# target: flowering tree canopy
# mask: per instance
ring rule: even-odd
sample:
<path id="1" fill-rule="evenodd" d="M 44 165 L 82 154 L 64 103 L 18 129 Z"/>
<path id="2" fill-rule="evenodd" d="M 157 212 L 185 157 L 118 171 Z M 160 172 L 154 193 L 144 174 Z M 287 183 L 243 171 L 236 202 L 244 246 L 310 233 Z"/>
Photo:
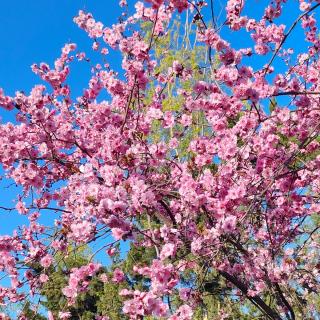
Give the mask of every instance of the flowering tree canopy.
<path id="1" fill-rule="evenodd" d="M 120 318 L 185 320 L 198 319 L 233 319 L 228 306 L 238 305 L 241 319 L 276 319 L 315 319 L 319 316 L 318 295 L 320 288 L 319 240 L 320 158 L 320 62 L 319 58 L 320 42 L 316 18 L 319 1 L 301 1 L 295 4 L 301 12 L 287 24 L 283 24 L 287 1 L 275 0 L 265 4 L 241 0 L 228 0 L 222 13 L 215 1 L 151 0 L 136 3 L 134 8 L 120 0 L 125 12 L 117 24 L 109 27 L 95 20 L 91 14 L 80 11 L 74 22 L 92 38 L 92 49 L 101 55 L 100 63 L 94 64 L 88 86 L 78 98 L 67 83 L 72 63 L 91 62 L 87 54 L 77 51 L 77 44 L 67 43 L 52 67 L 44 63 L 31 67 L 45 84 L 36 85 L 28 95 L 19 90 L 13 98 L 0 91 L 0 104 L 4 111 L 15 113 L 15 123 L 0 123 L 0 161 L 7 177 L 23 188 L 14 209 L 28 217 L 29 224 L 0 237 L 0 268 L 5 281 L 0 286 L 0 301 L 4 306 L 24 300 L 41 292 L 62 255 L 68 255 L 71 243 L 81 247 L 98 241 L 111 257 L 117 252 L 119 243 L 127 242 L 136 249 L 152 252 L 149 259 L 134 261 L 123 268 L 114 268 L 111 278 L 102 272 L 99 279 L 117 284 L 123 304 Z M 71 268 L 67 274 L 68 282 L 61 292 L 68 301 L 57 317 L 64 319 L 70 318 L 69 308 L 76 303 L 77 297 L 88 289 L 91 279 L 101 272 L 103 266 L 95 261 L 93 255 L 83 266 Z M 187 23 L 177 26 L 183 45 L 183 54 L 171 54 L 173 39 L 167 41 L 168 31 L 177 17 Z M 109 50 L 120 52 L 122 59 L 122 72 L 112 68 L 108 61 Z M 300 29 L 299 48 L 287 48 L 287 41 Z M 219 307 L 212 311 L 206 299 L 209 294 L 219 298 Z M 53 224 L 45 226 L 38 218 L 49 213 L 55 217 Z M 112 319 L 112 315 L 98 313 L 96 319 Z M 249 37 L 247 48 L 240 40 Z M 47 310 L 49 320 L 57 316 Z M 27 319 L 26 315 L 20 312 L 19 319 Z"/>

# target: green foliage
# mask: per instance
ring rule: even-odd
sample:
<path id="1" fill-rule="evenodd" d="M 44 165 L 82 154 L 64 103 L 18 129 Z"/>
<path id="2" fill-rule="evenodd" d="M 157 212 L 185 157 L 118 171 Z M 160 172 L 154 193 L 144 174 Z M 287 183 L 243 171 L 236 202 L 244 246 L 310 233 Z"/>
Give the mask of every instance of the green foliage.
<path id="1" fill-rule="evenodd" d="M 87 248 L 77 248 L 73 246 L 70 246 L 68 252 L 70 253 L 67 255 L 60 254 L 55 257 L 56 261 L 55 268 L 51 267 L 48 271 L 49 280 L 44 284 L 42 288 L 41 293 L 47 300 L 41 303 L 49 310 L 56 314 L 65 308 L 67 304 L 66 300 L 62 293 L 62 289 L 67 285 L 68 281 L 67 277 L 69 273 L 72 268 L 80 267 L 87 263 L 86 253 L 87 255 Z M 85 307 L 80 311 L 70 311 L 75 314 L 83 313 L 87 311 L 87 306 L 83 306 Z M 83 299 L 83 297 L 79 297 L 79 300 Z M 91 296 L 87 298 L 90 300 Z"/>
<path id="2" fill-rule="evenodd" d="M 122 308 L 123 302 L 119 295 L 119 291 L 126 286 L 122 284 L 116 284 L 109 282 L 104 284 L 103 289 L 98 292 L 97 298 L 97 309 L 100 314 L 104 315 L 108 315 L 111 320 L 124 320 L 128 318 L 122 313 Z"/>
<path id="3" fill-rule="evenodd" d="M 22 313 L 27 319 L 40 320 L 46 320 L 46 318 L 38 313 L 37 310 L 33 310 L 32 307 L 31 303 L 28 300 L 24 305 L 22 309 Z"/>
<path id="4" fill-rule="evenodd" d="M 68 276 L 72 268 L 78 268 L 89 263 L 90 251 L 87 247 L 77 247 L 74 245 L 70 246 L 67 255 L 60 254 L 55 257 L 55 267 L 51 267 L 48 271 L 49 280 L 43 286 L 40 292 L 41 300 L 41 305 L 52 312 L 56 318 L 60 311 L 68 311 L 72 314 L 70 319 L 74 320 L 78 319 L 87 320 L 95 319 L 95 315 L 104 315 L 108 314 L 111 320 L 126 319 L 121 312 L 122 302 L 118 293 L 120 286 L 112 283 L 103 283 L 99 278 L 102 272 L 108 274 L 110 279 L 112 272 L 106 268 L 102 268 L 91 280 L 87 291 L 79 294 L 74 305 L 68 307 L 67 301 L 62 293 L 62 289 L 68 284 Z M 33 312 L 30 308 L 30 303 L 28 302 L 23 309 L 25 315 L 33 315 L 30 318 L 42 320 L 43 318 L 40 314 Z M 38 273 L 37 266 L 33 266 L 33 271 Z"/>
<path id="5" fill-rule="evenodd" d="M 183 89 L 187 92 L 191 93 L 196 82 L 207 79 L 206 69 L 209 68 L 207 54 L 207 49 L 206 45 L 191 47 L 191 41 L 195 36 L 195 31 L 188 22 L 183 25 L 178 17 L 172 24 L 168 32 L 164 35 L 155 39 L 152 46 L 154 55 L 159 64 L 155 69 L 156 74 L 166 73 L 168 68 L 172 67 L 174 61 L 179 61 L 185 70 L 190 70 L 193 74 L 188 80 L 181 82 L 177 75 L 173 82 L 168 84 L 163 88 L 162 93 L 164 97 L 162 101 L 162 112 L 170 111 L 175 113 L 178 118 L 184 107 L 185 101 L 185 97 L 177 93 L 178 89 Z M 174 128 L 169 129 L 163 128 L 161 120 L 154 120 L 152 124 L 152 132 L 149 137 L 150 141 L 157 143 L 161 141 L 168 141 L 174 137 L 178 137 L 179 145 L 176 149 L 176 155 L 181 159 L 186 159 L 191 155 L 188 149 L 190 141 L 205 130 L 207 125 L 205 118 L 202 112 L 197 112 L 193 117 L 193 125 L 186 133 L 183 126 L 177 123 L 175 124 Z M 151 101 L 154 91 L 155 85 L 151 83 L 145 93 L 144 104 L 148 105 Z M 141 27 L 147 35 L 146 39 L 150 39 L 152 32 L 152 23 L 148 22 L 144 22 Z M 215 58 L 215 64 L 219 63 Z M 180 137 L 183 131 L 183 139 Z"/>

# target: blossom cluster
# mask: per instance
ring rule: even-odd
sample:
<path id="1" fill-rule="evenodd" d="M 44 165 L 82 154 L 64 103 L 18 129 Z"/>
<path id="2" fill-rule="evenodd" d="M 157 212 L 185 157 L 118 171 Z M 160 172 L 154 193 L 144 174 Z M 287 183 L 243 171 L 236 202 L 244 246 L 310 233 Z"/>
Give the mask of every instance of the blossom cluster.
<path id="1" fill-rule="evenodd" d="M 219 32 L 219 28 L 205 24 L 201 13 L 209 4 L 184 0 L 149 0 L 135 4 L 135 12 L 110 28 L 95 20 L 92 14 L 81 11 L 73 20 L 93 40 L 93 51 L 100 49 L 104 62 L 110 49 L 118 51 L 122 57 L 122 74 L 103 62 L 95 65 L 84 93 L 75 99 L 68 84 L 73 64 L 87 56 L 77 52 L 76 44 L 67 44 L 52 68 L 44 62 L 31 68 L 46 84 L 36 85 L 29 94 L 18 92 L 13 98 L 0 91 L 0 104 L 4 111 L 17 113 L 15 123 L 0 123 L 0 162 L 6 173 L 22 190 L 15 209 L 28 218 L 29 223 L 8 235 L 0 237 L 0 270 L 10 278 L 10 285 L 0 285 L 0 304 L 23 301 L 27 295 L 23 290 L 27 285 L 33 295 L 48 279 L 47 271 L 55 266 L 55 253 L 66 254 L 70 242 L 80 245 L 91 243 L 100 238 L 113 240 L 105 245 L 111 257 L 115 252 L 114 243 L 126 241 L 137 247 L 154 249 L 156 253 L 147 265 L 136 264 L 131 272 L 144 278 L 149 290 L 129 288 L 119 292 L 124 300 L 123 313 L 131 319 L 151 316 L 173 320 L 191 320 L 196 308 L 202 304 L 203 287 L 182 289 L 183 271 L 198 276 L 195 270 L 213 270 L 237 299 L 247 298 L 269 319 L 295 319 L 292 309 L 297 300 L 311 301 L 320 289 L 319 246 L 320 235 L 312 217 L 319 215 L 320 167 L 319 55 L 320 45 L 315 11 L 320 5 L 317 1 L 301 2 L 297 7 L 303 12 L 289 27 L 279 22 L 285 7 L 284 1 L 271 1 L 260 18 L 244 16 L 246 1 L 227 0 L 224 27 L 237 37 L 237 32 L 247 32 L 252 45 L 241 48 Z M 206 47 L 209 76 L 198 78 L 205 73 L 176 57 L 164 68 L 154 48 L 166 33 L 174 16 L 183 12 L 194 15 L 195 43 Z M 87 290 L 91 279 L 101 268 L 100 264 L 91 263 L 82 267 L 72 269 L 63 292 L 71 307 L 80 292 Z M 302 27 L 308 48 L 296 54 L 292 48 L 285 49 L 285 41 L 298 25 Z M 48 240 L 48 227 L 40 223 L 40 214 L 55 213 L 55 231 Z M 118 268 L 113 271 L 112 283 L 125 285 L 130 280 L 125 271 Z M 183 301 L 172 310 L 164 299 L 178 293 Z M 150 39 L 145 38 L 138 25 L 142 21 L 152 23 Z M 22 275 L 19 268 L 34 262 L 41 264 L 39 275 L 29 269 Z M 264 295 L 274 293 L 274 306 L 270 307 L 263 299 Z M 67 309 L 60 314 L 60 319 L 68 319 L 70 313 Z M 278 67 L 275 61 L 284 64 L 285 71 Z M 138 223 L 145 217 L 149 218 L 149 223 Z M 171 91 L 179 103 L 171 98 Z"/>

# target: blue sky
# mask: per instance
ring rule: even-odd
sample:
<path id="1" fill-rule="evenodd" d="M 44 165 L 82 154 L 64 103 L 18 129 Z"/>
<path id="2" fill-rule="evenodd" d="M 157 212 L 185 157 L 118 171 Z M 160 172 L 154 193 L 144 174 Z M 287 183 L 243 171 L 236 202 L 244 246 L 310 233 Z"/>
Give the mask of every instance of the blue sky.
<path id="1" fill-rule="evenodd" d="M 1 1 L 0 19 L 1 23 L 0 34 L 0 88 L 4 89 L 7 94 L 13 95 L 16 90 L 22 90 L 29 92 L 33 85 L 39 82 L 39 78 L 31 72 L 30 66 L 34 63 L 45 62 L 51 64 L 59 56 L 61 48 L 66 42 L 74 42 L 78 44 L 78 50 L 90 52 L 91 43 L 84 31 L 79 29 L 73 20 L 79 9 L 92 12 L 96 20 L 100 20 L 107 26 L 116 23 L 121 11 L 117 0 L 28 0 L 20 0 L 18 1 Z M 90 72 L 88 66 L 82 64 L 73 69 L 69 84 L 78 91 L 73 94 L 80 94 L 87 83 Z M 221 34 L 237 48 L 250 46 L 251 42 L 249 36 L 244 32 L 237 33 L 237 37 L 229 36 L 230 32 L 225 27 Z M 298 9 L 298 1 L 292 0 L 285 4 L 286 12 L 282 20 L 289 27 L 296 16 L 300 13 Z M 245 7 L 245 14 L 256 17 L 260 16 L 268 0 L 249 1 Z M 298 32 L 300 37 L 302 32 L 299 26 L 294 35 L 288 38 L 288 45 L 301 49 L 301 44 L 297 44 L 294 39 Z M 260 67 L 267 61 L 264 57 L 255 57 L 253 66 Z M 0 110 L 0 117 L 4 120 L 9 120 L 8 114 Z M 137 1 L 129 0 L 128 2 L 130 7 Z M 116 56 L 110 57 L 117 62 Z M 216 6 L 216 12 L 220 11 Z"/>
<path id="2" fill-rule="evenodd" d="M 1 20 L 0 37 L 1 41 L 0 50 L 0 86 L 9 94 L 13 94 L 18 89 L 29 91 L 34 84 L 38 82 L 38 78 L 30 71 L 30 65 L 34 63 L 45 62 L 52 63 L 59 56 L 61 47 L 67 42 L 75 42 L 79 44 L 79 49 L 88 49 L 91 43 L 84 31 L 79 29 L 73 22 L 73 18 L 77 13 L 79 9 L 92 12 L 97 20 L 103 21 L 105 25 L 110 25 L 117 22 L 117 18 L 120 13 L 120 9 L 116 0 L 67 0 L 63 1 L 55 0 L 21 0 L 17 1 L 1 1 L 0 20 Z M 87 80 L 85 76 L 77 80 Z"/>
<path id="3" fill-rule="evenodd" d="M 117 22 L 117 18 L 120 14 L 120 8 L 117 0 L 67 0 L 63 1 L 53 0 L 20 0 L 18 1 L 1 1 L 0 19 L 1 23 L 0 34 L 0 87 L 9 95 L 14 95 L 15 91 L 20 90 L 27 92 L 36 84 L 41 82 L 37 76 L 32 72 L 30 66 L 34 63 L 46 62 L 52 64 L 59 55 L 64 44 L 68 42 L 74 42 L 78 44 L 79 50 L 89 52 L 92 42 L 83 30 L 79 29 L 73 21 L 73 17 L 77 14 L 80 9 L 93 13 L 96 20 L 101 20 L 106 26 Z M 28 221 L 26 218 L 15 213 L 0 210 L 0 234 L 11 233 L 13 228 Z M 69 82 L 72 88 L 76 88 L 75 94 L 81 94 L 89 79 L 90 69 L 88 65 L 84 63 L 76 67 Z M 0 182 L 0 206 L 14 207 L 18 189 L 11 185 L 12 181 L 4 179 Z M 0 117 L 3 122 L 14 121 L 14 113 L 0 109 Z M 4 174 L 1 168 L 0 174 Z M 53 214 L 50 219 L 53 219 Z"/>
<path id="4" fill-rule="evenodd" d="M 12 95 L 18 90 L 29 92 L 34 85 L 42 83 L 37 75 L 31 71 L 31 64 L 45 62 L 52 66 L 55 59 L 60 56 L 61 50 L 65 43 L 76 42 L 79 51 L 84 51 L 90 55 L 91 51 L 92 39 L 72 21 L 80 9 L 92 13 L 95 19 L 102 22 L 106 27 L 116 23 L 122 9 L 118 5 L 118 0 L 28 0 L 20 0 L 18 1 L 1 1 L 0 19 L 1 23 L 0 34 L 1 43 L 0 48 L 0 88 L 4 88 L 5 94 Z M 90 65 L 84 63 L 76 63 L 71 66 L 71 75 L 67 82 L 72 88 L 74 96 L 81 95 L 82 91 L 87 85 L 90 75 Z M 13 229 L 28 222 L 26 217 L 20 215 L 15 211 L 0 210 L 0 235 L 7 234 L 12 234 Z M 21 189 L 14 186 L 12 180 L 2 179 L 0 183 L 0 206 L 14 207 L 19 193 Z M 47 225 L 52 223 L 54 219 L 58 218 L 56 213 L 48 211 L 42 211 L 40 221 Z M 9 112 L 0 108 L 0 122 L 15 121 L 14 112 Z M 114 66 L 121 66 L 121 60 L 111 50 L 109 58 Z M 103 249 L 97 256 L 99 260 L 104 262 L 108 261 Z M 102 246 L 99 240 L 92 248 L 93 252 Z M 0 166 L 0 176 L 4 172 Z M 129 0 L 129 3 L 136 2 Z"/>

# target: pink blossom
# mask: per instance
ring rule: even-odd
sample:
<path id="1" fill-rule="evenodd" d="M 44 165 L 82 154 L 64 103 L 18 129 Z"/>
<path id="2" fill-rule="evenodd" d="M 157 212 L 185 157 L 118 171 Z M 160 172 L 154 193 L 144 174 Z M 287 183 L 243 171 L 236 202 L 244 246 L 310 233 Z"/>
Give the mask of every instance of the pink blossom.
<path id="1" fill-rule="evenodd" d="M 160 254 L 160 259 L 163 260 L 169 257 L 173 257 L 173 256 L 175 253 L 176 248 L 174 244 L 172 243 L 166 243 L 163 247 Z"/>
<path id="2" fill-rule="evenodd" d="M 43 266 L 45 268 L 51 267 L 49 266 L 53 263 L 53 259 L 51 255 L 47 255 L 45 256 L 42 258 L 41 258 L 40 262 L 41 266 Z"/>
<path id="3" fill-rule="evenodd" d="M 48 320 L 54 320 L 54 317 L 51 311 L 48 311 Z"/>
<path id="4" fill-rule="evenodd" d="M 64 312 L 59 312 L 59 319 L 69 319 L 71 317 L 71 313 L 68 311 Z"/>
<path id="5" fill-rule="evenodd" d="M 319 240 L 315 216 L 320 212 L 319 196 L 320 176 L 319 47 L 318 3 L 302 1 L 289 5 L 296 9 L 289 13 L 284 0 L 268 1 L 258 10 L 241 0 L 229 0 L 211 13 L 210 1 L 150 0 L 136 3 L 132 10 L 128 1 L 120 1 L 122 16 L 114 25 L 105 26 L 90 13 L 81 10 L 73 21 L 88 35 L 93 53 L 76 52 L 75 43 L 65 44 L 54 62 L 31 65 L 42 84 L 33 86 L 30 92 L 20 91 L 9 97 L 0 88 L 0 105 L 4 114 L 0 127 L 0 163 L 6 177 L 18 186 L 14 208 L 2 206 L 3 214 L 15 211 L 26 216 L 25 222 L 7 235 L 0 236 L 0 272 L 9 279 L 0 290 L 0 303 L 7 305 L 23 301 L 38 292 L 51 279 L 48 273 L 57 254 L 68 256 L 70 245 L 100 245 L 110 257 L 119 253 L 116 244 L 127 243 L 139 252 L 155 253 L 137 260 L 125 276 L 122 261 L 110 276 L 103 272 L 100 264 L 93 262 L 67 270 L 65 287 L 61 289 L 69 308 L 89 289 L 91 278 L 119 285 L 124 314 L 131 319 L 149 318 L 192 319 L 193 313 L 205 299 L 207 281 L 219 277 L 220 292 L 231 292 L 234 298 L 228 300 L 231 309 L 242 310 L 245 302 L 259 301 L 261 316 L 292 317 L 288 304 L 293 305 L 292 297 L 299 295 L 307 302 L 294 310 L 296 318 L 314 318 L 315 293 L 320 291 Z M 87 83 L 77 97 L 70 80 L 79 62 L 89 68 Z M 182 18 L 187 20 L 186 28 L 177 28 L 177 43 L 166 43 L 176 20 L 185 9 Z M 295 15 L 299 9 L 304 13 L 292 18 L 293 25 L 284 26 L 286 15 Z M 174 299 L 178 291 L 182 306 L 175 301 L 171 308 L 165 299 Z M 216 316 L 222 318 L 233 317 L 221 309 Z M 63 319 L 71 317 L 66 308 L 58 316 Z M 38 263 L 44 269 L 38 274 L 31 266 Z M 279 298 L 278 286 L 284 293 L 286 304 Z M 186 274 L 193 281 L 184 288 Z M 220 10 L 225 22 L 215 16 Z M 121 67 L 113 57 L 114 53 L 121 61 Z M 267 292 L 273 302 L 264 301 Z M 108 317 L 97 315 L 100 320 Z"/>
<path id="6" fill-rule="evenodd" d="M 112 281 L 116 283 L 119 283 L 124 281 L 125 280 L 125 276 L 123 272 L 118 268 L 116 268 L 113 272 L 113 274 Z"/>
<path id="7" fill-rule="evenodd" d="M 42 283 L 46 283 L 49 279 L 49 277 L 45 274 L 41 274 L 39 278 L 40 282 Z"/>

